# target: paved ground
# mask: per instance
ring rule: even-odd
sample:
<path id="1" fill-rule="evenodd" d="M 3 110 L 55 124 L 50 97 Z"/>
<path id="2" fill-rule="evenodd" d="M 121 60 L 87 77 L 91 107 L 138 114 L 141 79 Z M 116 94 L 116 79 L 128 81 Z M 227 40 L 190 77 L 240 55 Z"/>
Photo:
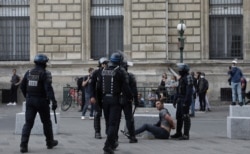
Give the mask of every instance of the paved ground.
<path id="1" fill-rule="evenodd" d="M 150 154 L 159 153 L 182 154 L 243 154 L 250 153 L 250 140 L 236 140 L 227 138 L 226 119 L 229 109 L 227 104 L 221 102 L 221 105 L 212 106 L 212 112 L 200 113 L 202 112 L 197 112 L 195 118 L 192 118 L 192 123 L 189 141 L 163 140 L 138 138 L 139 142 L 136 144 L 130 144 L 127 138 L 120 134 L 120 144 L 118 148 L 115 152 L 115 154 Z M 55 139 L 59 140 L 59 145 L 51 150 L 46 149 L 45 144 L 45 139 L 43 135 L 31 135 L 29 146 L 29 153 L 42 154 L 52 153 L 53 154 L 103 154 L 102 148 L 104 144 L 105 138 L 100 140 L 94 139 L 93 120 L 80 120 L 80 114 L 76 109 L 72 109 L 66 112 L 61 112 L 59 134 L 55 135 Z M 7 106 L 4 104 L 0 104 L 0 154 L 14 154 L 19 153 L 20 135 L 14 135 L 15 125 L 15 114 L 22 111 L 20 104 L 16 106 Z M 121 123 L 121 127 L 124 127 L 124 118 Z M 144 110 L 138 110 L 136 113 L 144 112 Z M 157 111 L 158 111 L 152 109 L 149 112 Z M 102 118 L 102 123 L 105 121 Z M 170 133 L 173 134 L 174 130 Z M 102 132 L 103 136 L 104 132 Z"/>

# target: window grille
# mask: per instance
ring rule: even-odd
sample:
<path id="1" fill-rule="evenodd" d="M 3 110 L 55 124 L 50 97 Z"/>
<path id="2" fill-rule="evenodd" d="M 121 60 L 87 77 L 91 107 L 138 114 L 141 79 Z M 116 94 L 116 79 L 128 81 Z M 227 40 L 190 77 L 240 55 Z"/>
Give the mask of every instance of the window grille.
<path id="1" fill-rule="evenodd" d="M 230 59 L 235 58 L 242 59 L 243 57 L 243 10 L 242 5 L 243 7 L 243 1 L 241 0 L 210 0 L 209 24 L 209 51 L 210 59 Z"/>
<path id="2" fill-rule="evenodd" d="M 102 57 L 109 57 L 114 51 L 119 50 L 123 51 L 123 0 L 92 0 L 91 3 L 91 58 L 96 59 L 98 59 Z"/>
<path id="3" fill-rule="evenodd" d="M 29 0 L 0 0 L 0 61 L 27 61 L 29 60 L 30 52 L 30 30 L 29 9 Z"/>

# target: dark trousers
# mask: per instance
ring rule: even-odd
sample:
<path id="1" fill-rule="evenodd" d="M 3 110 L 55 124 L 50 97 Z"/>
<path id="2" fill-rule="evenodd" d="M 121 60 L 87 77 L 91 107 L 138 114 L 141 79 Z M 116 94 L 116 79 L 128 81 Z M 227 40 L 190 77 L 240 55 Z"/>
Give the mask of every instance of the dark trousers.
<path id="1" fill-rule="evenodd" d="M 100 133 L 101 131 L 101 121 L 102 111 L 102 107 L 100 103 L 102 101 L 99 99 L 94 105 L 95 110 L 94 115 L 94 125 L 95 133 Z"/>
<path id="2" fill-rule="evenodd" d="M 123 110 L 125 117 L 126 122 L 126 126 L 128 130 L 129 135 L 131 136 L 135 136 L 135 132 L 134 119 L 132 111 L 132 104 L 131 102 L 127 102 L 121 105 L 121 109 Z M 117 125 L 117 132 L 119 132 L 119 127 L 121 119 L 120 121 L 119 119 L 119 123 Z M 121 114 L 120 112 L 120 116 L 121 118 Z"/>
<path id="3" fill-rule="evenodd" d="M 136 130 L 135 129 L 135 133 L 136 135 L 141 133 L 145 131 L 151 132 L 155 137 L 155 138 L 162 139 L 168 139 L 169 137 L 169 132 L 163 128 L 156 126 L 155 126 L 151 124 L 144 124 L 144 125 Z"/>
<path id="4" fill-rule="evenodd" d="M 10 95 L 10 102 L 16 102 L 17 104 L 17 92 L 18 86 L 14 85 L 16 84 L 11 84 Z"/>
<path id="5" fill-rule="evenodd" d="M 46 138 L 46 142 L 52 141 L 54 139 L 53 136 L 52 123 L 50 117 L 50 110 L 49 103 L 46 99 L 42 98 L 30 97 L 32 98 L 26 98 L 26 106 L 25 119 L 25 123 L 22 130 L 21 145 L 22 146 L 27 146 L 28 144 L 29 139 L 31 131 L 31 130 L 33 127 L 35 118 L 37 113 L 39 113 L 41 121 L 43 124 L 43 128 L 44 134 Z"/>
<path id="6" fill-rule="evenodd" d="M 205 111 L 206 107 L 206 93 L 199 93 L 200 109 L 201 111 Z"/>
<path id="7" fill-rule="evenodd" d="M 106 95 L 103 99 L 103 108 L 105 120 L 107 125 L 107 129 L 106 131 L 107 135 L 107 139 L 106 139 L 104 147 L 110 147 L 114 146 L 116 138 L 118 135 L 116 129 L 117 131 L 117 123 L 119 123 L 121 110 L 121 107 L 119 103 L 119 97 L 106 97 Z"/>
<path id="8" fill-rule="evenodd" d="M 177 119 L 176 134 L 182 134 L 182 128 L 184 123 L 184 135 L 189 136 L 189 132 L 191 125 L 191 121 L 189 115 L 189 110 L 191 102 L 191 101 L 190 99 L 190 103 L 186 104 L 184 104 L 183 99 L 179 99 L 177 103 L 176 118 Z"/>

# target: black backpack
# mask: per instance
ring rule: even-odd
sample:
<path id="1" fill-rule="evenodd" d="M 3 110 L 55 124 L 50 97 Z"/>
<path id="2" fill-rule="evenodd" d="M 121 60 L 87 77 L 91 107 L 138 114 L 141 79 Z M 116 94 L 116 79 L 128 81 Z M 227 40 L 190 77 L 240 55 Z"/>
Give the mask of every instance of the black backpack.
<path id="1" fill-rule="evenodd" d="M 84 77 L 80 77 L 79 79 L 78 77 L 77 84 L 77 91 L 81 90 L 82 86 L 82 84 Z"/>

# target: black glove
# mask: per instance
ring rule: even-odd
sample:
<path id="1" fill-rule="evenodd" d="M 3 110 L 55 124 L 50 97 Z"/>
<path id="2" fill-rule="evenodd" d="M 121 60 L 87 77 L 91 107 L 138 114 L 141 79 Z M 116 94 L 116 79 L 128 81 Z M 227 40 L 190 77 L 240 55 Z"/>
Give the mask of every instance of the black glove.
<path id="1" fill-rule="evenodd" d="M 53 101 L 52 106 L 52 110 L 56 110 L 57 108 L 57 101 Z"/>
<path id="2" fill-rule="evenodd" d="M 134 102 L 135 107 L 138 107 L 139 106 L 139 102 L 137 98 L 136 99 L 135 97 Z"/>

